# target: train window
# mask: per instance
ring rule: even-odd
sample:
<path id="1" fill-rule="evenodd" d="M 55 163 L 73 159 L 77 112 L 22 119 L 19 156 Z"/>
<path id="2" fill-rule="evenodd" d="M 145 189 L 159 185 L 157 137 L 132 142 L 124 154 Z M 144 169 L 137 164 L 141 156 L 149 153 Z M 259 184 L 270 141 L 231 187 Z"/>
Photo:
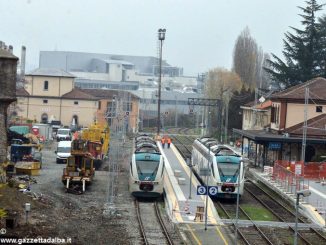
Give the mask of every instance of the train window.
<path id="1" fill-rule="evenodd" d="M 222 175 L 225 176 L 233 176 L 237 175 L 238 169 L 239 169 L 239 165 L 238 164 L 222 163 L 218 163 L 219 170 Z"/>
<path id="2" fill-rule="evenodd" d="M 150 174 L 155 175 L 157 171 L 159 164 L 159 162 L 157 161 L 137 161 L 137 167 L 139 174 L 143 175 L 146 174 Z"/>
<path id="3" fill-rule="evenodd" d="M 132 162 L 130 162 L 130 167 L 131 175 L 133 175 L 132 164 Z"/>
<path id="4" fill-rule="evenodd" d="M 162 162 L 163 166 L 162 167 L 162 172 L 161 177 L 163 177 L 165 164 L 164 159 Z"/>

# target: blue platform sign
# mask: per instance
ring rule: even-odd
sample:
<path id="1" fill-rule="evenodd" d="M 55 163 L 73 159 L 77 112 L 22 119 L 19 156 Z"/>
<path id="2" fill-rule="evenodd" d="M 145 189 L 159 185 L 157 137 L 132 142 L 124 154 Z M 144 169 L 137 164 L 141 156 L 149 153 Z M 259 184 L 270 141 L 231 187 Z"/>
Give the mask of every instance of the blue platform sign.
<path id="1" fill-rule="evenodd" d="M 198 185 L 197 188 L 197 195 L 206 195 L 207 193 L 207 187 L 205 186 Z"/>
<path id="2" fill-rule="evenodd" d="M 197 186 L 197 195 L 207 195 L 207 186 L 204 186 L 201 185 Z M 218 187 L 216 186 L 208 186 L 208 195 L 212 196 L 216 196 L 218 192 Z"/>
<path id="3" fill-rule="evenodd" d="M 279 150 L 281 147 L 281 143 L 279 142 L 269 142 L 268 149 L 271 150 Z"/>
<path id="4" fill-rule="evenodd" d="M 209 186 L 208 189 L 208 194 L 211 196 L 216 196 L 218 192 L 218 187 L 216 186 Z"/>

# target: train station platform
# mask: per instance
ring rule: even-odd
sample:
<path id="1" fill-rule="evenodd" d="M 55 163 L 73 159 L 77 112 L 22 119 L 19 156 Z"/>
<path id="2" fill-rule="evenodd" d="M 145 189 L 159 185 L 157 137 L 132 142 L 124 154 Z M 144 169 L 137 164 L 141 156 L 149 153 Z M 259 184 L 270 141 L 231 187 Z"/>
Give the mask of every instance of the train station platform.
<path id="1" fill-rule="evenodd" d="M 195 240 L 195 244 L 231 244 L 229 236 L 225 235 L 227 233 L 222 226 L 224 225 L 217 212 L 211 199 L 208 196 L 207 203 L 207 224 L 205 230 L 205 219 L 206 195 L 197 195 L 197 188 L 200 184 L 195 175 L 192 174 L 190 169 L 172 142 L 169 150 L 166 146 L 163 150 L 161 143 L 157 143 L 161 151 L 165 161 L 165 173 L 164 186 L 166 197 L 166 209 L 172 221 L 178 224 L 182 233 L 187 234 L 188 239 Z"/>
<path id="2" fill-rule="evenodd" d="M 305 198 L 301 197 L 299 205 L 299 211 L 307 216 L 316 224 L 321 227 L 326 227 L 326 190 L 326 185 L 310 180 L 305 180 L 304 182 L 305 188 L 309 188 L 311 192 L 310 196 Z M 294 205 L 296 204 L 295 186 L 291 187 L 285 180 L 274 179 L 276 178 L 270 173 L 263 170 L 259 168 L 249 168 L 249 173 L 256 179 L 260 181 L 280 195 Z"/>

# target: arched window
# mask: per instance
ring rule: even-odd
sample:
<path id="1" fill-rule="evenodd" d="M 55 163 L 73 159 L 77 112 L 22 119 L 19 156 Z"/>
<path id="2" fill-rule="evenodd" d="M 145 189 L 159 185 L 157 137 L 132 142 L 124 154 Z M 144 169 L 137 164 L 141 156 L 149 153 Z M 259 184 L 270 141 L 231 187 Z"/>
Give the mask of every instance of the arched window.
<path id="1" fill-rule="evenodd" d="M 44 90 L 46 90 L 47 92 L 48 88 L 48 81 L 44 81 Z"/>
<path id="2" fill-rule="evenodd" d="M 45 113 L 44 112 L 41 116 L 41 122 L 43 123 L 47 123 L 48 121 L 48 115 Z"/>

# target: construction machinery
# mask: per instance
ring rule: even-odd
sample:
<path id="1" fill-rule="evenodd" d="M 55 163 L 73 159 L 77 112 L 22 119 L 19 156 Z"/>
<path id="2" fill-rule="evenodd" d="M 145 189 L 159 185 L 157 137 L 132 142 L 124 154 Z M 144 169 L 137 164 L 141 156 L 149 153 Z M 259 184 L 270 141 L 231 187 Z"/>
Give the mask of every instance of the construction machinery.
<path id="1" fill-rule="evenodd" d="M 94 162 L 94 158 L 88 151 L 88 142 L 82 139 L 76 139 L 72 141 L 71 150 L 71 156 L 68 158 L 66 166 L 63 170 L 62 181 L 65 186 L 67 191 L 76 194 L 81 194 L 85 192 L 86 186 L 91 184 L 93 180 L 95 173 Z"/>
<path id="2" fill-rule="evenodd" d="M 81 132 L 81 139 L 87 141 L 87 152 L 89 152 L 94 158 L 94 166 L 97 171 L 101 166 L 103 162 L 108 156 L 110 137 L 110 130 L 107 124 L 103 125 L 102 124 L 94 123 L 88 128 L 83 129 Z"/>

